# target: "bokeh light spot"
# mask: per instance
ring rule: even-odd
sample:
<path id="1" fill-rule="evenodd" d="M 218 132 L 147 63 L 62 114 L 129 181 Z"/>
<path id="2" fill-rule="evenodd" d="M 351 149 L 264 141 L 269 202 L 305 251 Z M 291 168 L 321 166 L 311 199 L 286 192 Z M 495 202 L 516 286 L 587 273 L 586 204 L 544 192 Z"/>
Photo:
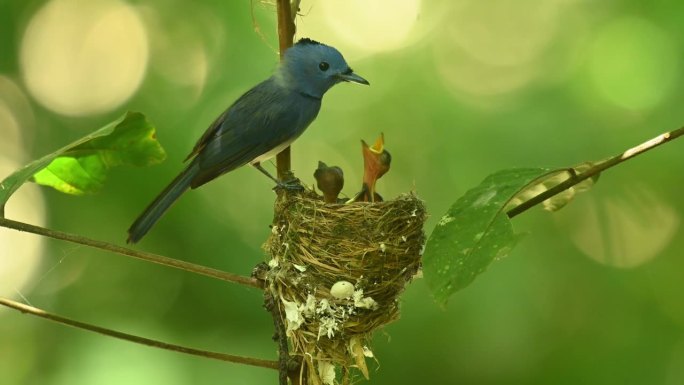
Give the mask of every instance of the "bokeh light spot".
<path id="1" fill-rule="evenodd" d="M 93 0 L 89 1 L 67 0 L 52 0 L 37 12 L 28 24 L 21 44 L 20 59 L 24 80 L 31 94 L 44 106 L 60 114 L 76 116 L 107 112 L 121 104 L 135 92 L 144 77 L 148 58 L 148 43 L 146 31 L 136 10 L 123 2 L 115 0 Z"/>
<path id="2" fill-rule="evenodd" d="M 0 137 L 4 138 L 0 142 L 0 153 L 13 159 L 20 160 L 24 154 L 24 149 L 22 144 L 30 144 L 33 139 L 33 135 L 21 135 L 34 128 L 35 119 L 30 102 L 26 95 L 17 84 L 14 80 L 5 76 L 0 76 Z"/>
<path id="3" fill-rule="evenodd" d="M 27 157 L 23 137 L 32 127 L 34 119 L 32 111 L 24 94 L 12 80 L 0 75 L 0 139 L 0 180 L 2 180 L 21 166 Z M 0 227 L 0 296 L 11 297 L 19 297 L 28 293 L 24 292 L 26 285 L 39 267 L 42 259 L 44 242 L 42 238 L 32 235 Z M 7 203 L 5 215 L 9 218 L 38 225 L 43 225 L 45 221 L 42 196 L 38 185 L 28 184 L 19 189 Z"/>
<path id="4" fill-rule="evenodd" d="M 373 1 L 359 0 L 335 1 L 302 1 L 300 5 L 300 11 L 306 15 L 298 23 L 298 35 L 304 37 L 310 37 L 335 46 L 341 50 L 347 59 L 355 59 L 366 54 L 396 50 L 405 46 L 413 39 L 412 33 L 421 13 L 421 0 L 377 0 Z M 317 21 L 323 19 L 323 24 Z"/>
<path id="5" fill-rule="evenodd" d="M 0 228 L 0 296 L 15 298 L 26 294 L 24 287 L 35 273 L 41 262 L 44 244 L 43 239 L 34 235 L 4 228 Z M 44 208 L 42 195 L 37 185 L 30 184 L 21 187 L 8 202 L 6 208 L 6 216 L 11 219 L 42 226 L 45 222 Z M 19 163 L 0 155 L 0 179 L 4 179 L 9 174 L 20 167 Z M 0 120 L 0 127 L 5 122 Z M 0 311 L 7 309 L 3 307 Z"/>
<path id="6" fill-rule="evenodd" d="M 72 339 L 67 349 L 67 359 L 63 360 L 53 383 L 57 385 L 86 384 L 110 385 L 129 384 L 127 385 L 156 384 L 177 385 L 191 383 L 184 371 L 182 357 L 164 352 L 142 348 L 138 345 L 130 343 L 123 343 L 113 340 L 83 334 L 91 338 Z"/>
<path id="7" fill-rule="evenodd" d="M 537 66 L 512 66 L 504 68 L 483 63 L 468 55 L 459 47 L 454 46 L 448 47 L 438 47 L 434 49 L 435 57 L 435 63 L 438 73 L 449 90 L 469 104 L 479 104 L 479 100 L 469 99 L 473 96 L 495 96 L 512 92 L 527 85 L 536 75 Z"/>
<path id="8" fill-rule="evenodd" d="M 562 227 L 567 229 L 569 235 L 573 242 L 583 253 L 599 263 L 619 268 L 634 268 L 648 262 L 657 256 L 671 241 L 679 226 L 680 219 L 675 209 L 656 197 L 652 191 L 644 189 L 637 189 L 625 197 L 606 199 L 587 197 L 576 200 L 574 210 L 561 210 L 557 216 Z"/>
<path id="9" fill-rule="evenodd" d="M 202 13 L 202 8 L 193 5 L 193 12 L 189 13 L 181 20 L 174 19 L 172 15 L 165 14 L 170 10 L 159 9 L 149 6 L 139 8 L 145 21 L 150 45 L 150 70 L 162 76 L 168 83 L 187 88 L 189 92 L 184 92 L 184 97 L 194 103 L 204 89 L 209 71 L 210 58 L 207 47 L 218 41 L 222 41 L 223 25 L 215 20 L 215 15 Z"/>
<path id="10" fill-rule="evenodd" d="M 453 20 L 447 27 L 446 37 L 452 42 L 460 46 L 465 52 L 481 62 L 491 65 L 504 66 L 513 66 L 529 62 L 535 59 L 553 39 L 555 35 L 557 21 L 557 4 L 553 2 L 545 3 L 540 3 L 536 0 L 524 0 L 511 2 L 507 0 L 494 0 L 485 2 L 475 0 L 465 2 L 453 15 Z"/>
<path id="11" fill-rule="evenodd" d="M 589 65 L 593 81 L 603 96 L 610 101 L 621 107 L 634 110 L 646 109 L 655 105 L 666 95 L 677 74 L 679 50 L 670 37 L 654 24 L 644 19 L 633 17 L 625 17 L 612 22 L 601 30 L 593 44 Z"/>
<path id="12" fill-rule="evenodd" d="M 553 68 L 545 67 L 546 52 L 563 24 L 560 14 L 568 11 L 564 4 L 554 1 L 540 3 L 534 0 L 524 0 L 516 2 L 497 0 L 484 2 L 471 0 L 461 2 L 451 13 L 449 24 L 445 26 L 441 35 L 435 36 L 433 47 L 435 65 L 438 73 L 450 91 L 465 103 L 492 108 L 491 104 L 506 99 L 501 97 L 524 88 Z"/>
<path id="13" fill-rule="evenodd" d="M 0 135 L 2 135 L 3 140 L 0 144 L 0 148 L 4 154 L 8 153 L 17 156 L 20 150 L 17 146 L 21 141 L 20 128 L 16 118 L 8 106 L 0 98 Z"/>

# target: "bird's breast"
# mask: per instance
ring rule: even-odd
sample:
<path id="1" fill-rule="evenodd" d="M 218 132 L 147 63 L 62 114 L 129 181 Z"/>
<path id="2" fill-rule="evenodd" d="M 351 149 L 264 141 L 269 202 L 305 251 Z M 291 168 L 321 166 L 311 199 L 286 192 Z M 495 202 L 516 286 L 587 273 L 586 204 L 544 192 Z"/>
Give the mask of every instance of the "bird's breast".
<path id="1" fill-rule="evenodd" d="M 259 156 L 249 163 L 254 164 L 259 163 L 269 159 L 275 156 L 289 146 L 296 138 L 292 138 L 292 139 L 282 143 L 278 145 L 269 151 Z"/>

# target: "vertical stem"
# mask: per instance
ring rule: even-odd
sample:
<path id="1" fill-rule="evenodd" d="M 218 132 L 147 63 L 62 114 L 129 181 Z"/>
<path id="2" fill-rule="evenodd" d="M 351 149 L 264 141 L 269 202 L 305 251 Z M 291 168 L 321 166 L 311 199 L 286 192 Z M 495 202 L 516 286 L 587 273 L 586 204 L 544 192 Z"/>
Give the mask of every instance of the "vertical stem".
<path id="1" fill-rule="evenodd" d="M 288 385 L 288 374 L 289 350 L 285 328 L 277 299 L 274 295 L 277 295 L 270 286 L 265 289 L 264 302 L 264 306 L 271 314 L 273 318 L 275 331 L 273 337 L 278 344 L 278 354 L 279 358 L 278 362 L 279 378 L 279 385 Z"/>
<path id="2" fill-rule="evenodd" d="M 275 336 L 278 342 L 279 348 L 279 385 L 287 385 L 289 372 L 288 365 L 290 358 L 286 333 L 282 317 L 279 310 L 279 305 L 270 288 L 266 288 L 265 292 L 267 309 L 271 312 L 274 321 L 275 331 Z M 292 46 L 295 32 L 295 27 L 290 0 L 276 0 L 277 4 L 277 15 L 280 59 L 282 60 L 287 49 Z M 282 181 L 289 179 L 291 175 L 291 152 L 289 146 L 282 151 L 276 156 L 277 174 L 277 178 Z M 293 376 L 293 384 L 297 378 Z"/>
<path id="3" fill-rule="evenodd" d="M 279 44 L 280 58 L 282 59 L 285 51 L 292 46 L 296 27 L 295 26 L 290 4 L 290 0 L 277 0 L 277 12 L 278 28 Z M 277 176 L 279 180 L 283 181 L 290 172 L 291 166 L 291 162 L 290 147 L 288 147 L 278 154 L 276 158 L 277 172 Z"/>

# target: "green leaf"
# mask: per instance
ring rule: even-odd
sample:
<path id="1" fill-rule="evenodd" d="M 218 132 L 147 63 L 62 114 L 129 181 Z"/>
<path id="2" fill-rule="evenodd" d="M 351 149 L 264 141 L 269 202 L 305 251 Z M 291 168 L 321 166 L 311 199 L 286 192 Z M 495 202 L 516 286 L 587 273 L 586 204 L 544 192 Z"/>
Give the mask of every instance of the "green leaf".
<path id="1" fill-rule="evenodd" d="M 555 172 L 547 169 L 534 168 L 504 170 L 488 176 L 481 184 L 469 191 L 454 203 L 447 213 L 443 215 L 427 241 L 423 257 L 423 271 L 427 283 L 438 303 L 445 305 L 450 295 L 468 285 L 489 266 L 493 260 L 505 257 L 515 245 L 521 236 L 514 232 L 510 221 L 506 213 L 508 204 L 518 193 L 526 189 L 529 185 L 538 183 L 539 179 Z"/>
<path id="2" fill-rule="evenodd" d="M 167 156 L 155 137 L 155 128 L 142 113 L 129 112 L 113 122 L 57 151 L 32 162 L 13 173 L 0 183 L 0 215 L 4 214 L 4 207 L 8 199 L 21 185 L 30 180 L 43 185 L 50 186 L 62 192 L 72 194 L 96 193 L 103 187 L 107 172 L 110 168 L 121 165 L 146 166 L 160 163 Z"/>

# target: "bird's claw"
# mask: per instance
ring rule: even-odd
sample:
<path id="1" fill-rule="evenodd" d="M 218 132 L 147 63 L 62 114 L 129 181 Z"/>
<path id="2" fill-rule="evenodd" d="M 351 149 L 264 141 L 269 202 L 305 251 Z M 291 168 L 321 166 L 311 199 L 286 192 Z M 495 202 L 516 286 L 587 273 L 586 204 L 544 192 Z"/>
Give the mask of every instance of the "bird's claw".
<path id="1" fill-rule="evenodd" d="M 282 189 L 289 191 L 298 192 L 304 191 L 305 189 L 301 182 L 298 178 L 294 178 L 283 181 L 278 181 L 276 187 L 274 188 L 275 190 Z"/>

